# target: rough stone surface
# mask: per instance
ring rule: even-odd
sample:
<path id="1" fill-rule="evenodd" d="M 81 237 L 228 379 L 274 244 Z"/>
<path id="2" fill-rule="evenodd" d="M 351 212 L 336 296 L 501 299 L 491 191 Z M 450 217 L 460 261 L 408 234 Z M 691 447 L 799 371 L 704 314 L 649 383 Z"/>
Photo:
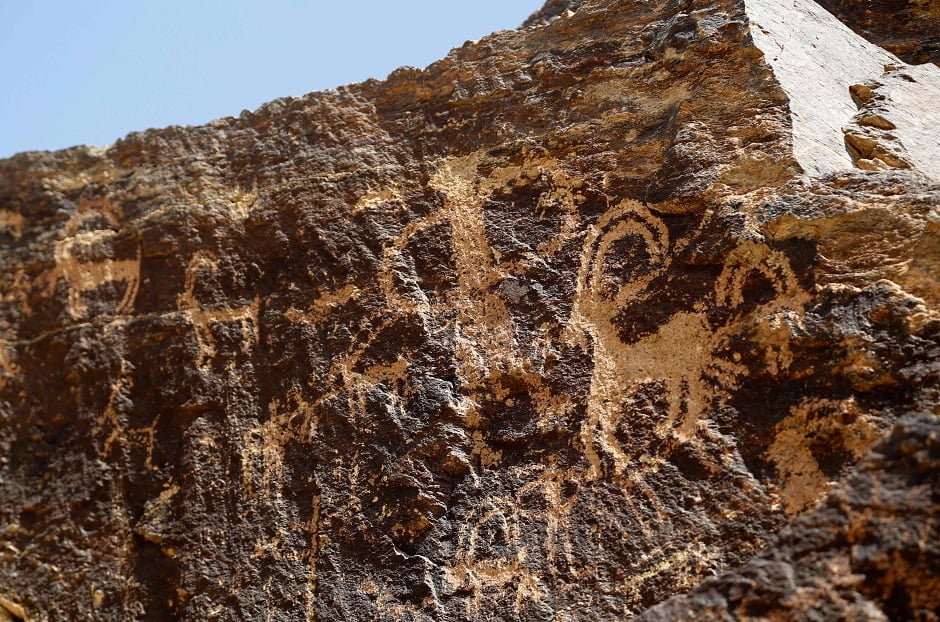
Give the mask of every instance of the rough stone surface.
<path id="1" fill-rule="evenodd" d="M 857 470 L 831 491 L 821 506 L 801 516 L 783 530 L 774 544 L 740 569 L 706 581 L 689 594 L 668 600 L 636 618 L 643 621 L 767 619 L 808 620 L 935 620 L 940 609 L 940 569 L 935 542 L 940 541 L 936 501 L 940 483 L 940 441 L 934 416 L 915 416 L 902 418 L 890 435 L 857 465 Z"/>
<path id="2" fill-rule="evenodd" d="M 651 619 L 936 619 L 940 552 L 937 530 L 940 435 L 940 184 L 918 155 L 938 136 L 883 73 L 843 86 L 837 127 L 846 151 L 837 158 L 807 157 L 792 107 L 799 98 L 769 42 L 781 33 L 758 0 L 628 1 L 550 2 L 525 28 L 469 43 L 427 69 L 399 69 L 386 79 L 273 102 L 237 118 L 133 134 L 109 147 L 20 154 L 0 164 L 0 616 L 33 620 L 618 620 L 637 615 Z M 936 71 L 921 80 L 899 65 L 918 97 L 929 97 Z"/>
<path id="3" fill-rule="evenodd" d="M 564 15 L 570 11 L 576 10 L 580 5 L 584 3 L 584 0 L 548 0 L 544 6 L 534 13 L 523 23 L 523 27 L 528 27 L 536 25 L 544 25 L 555 19 Z"/>

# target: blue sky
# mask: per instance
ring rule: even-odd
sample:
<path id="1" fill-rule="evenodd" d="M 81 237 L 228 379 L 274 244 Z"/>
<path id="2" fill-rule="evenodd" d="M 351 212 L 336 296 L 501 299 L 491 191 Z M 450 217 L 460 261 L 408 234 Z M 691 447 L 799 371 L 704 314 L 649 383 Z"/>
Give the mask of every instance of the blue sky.
<path id="1" fill-rule="evenodd" d="M 469 39 L 476 39 L 496 30 L 516 27 L 542 4 L 542 0 L 488 0 L 460 1 L 400 0 L 389 2 L 337 0 L 0 0 L 0 158 L 31 149 L 57 149 L 77 144 L 107 145 L 130 131 L 175 124 L 198 124 L 253 108 L 278 96 L 299 95 L 373 77 L 382 78 L 399 65 L 425 66 Z"/>

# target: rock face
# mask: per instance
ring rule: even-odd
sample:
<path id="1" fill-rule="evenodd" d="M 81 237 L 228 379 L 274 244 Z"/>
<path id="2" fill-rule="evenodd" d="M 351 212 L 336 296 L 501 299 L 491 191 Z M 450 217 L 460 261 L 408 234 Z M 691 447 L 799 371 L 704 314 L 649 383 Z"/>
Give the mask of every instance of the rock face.
<path id="1" fill-rule="evenodd" d="M 940 0 L 867 0 L 863 2 L 856 0 L 819 0 L 820 4 L 868 40 L 884 47 L 908 63 L 933 63 L 940 66 Z"/>
<path id="2" fill-rule="evenodd" d="M 929 154 L 940 139 L 930 120 L 940 81 L 933 65 L 913 69 L 843 30 L 857 57 L 847 62 L 837 46 L 805 44 L 794 58 L 772 47 L 798 19 L 838 23 L 809 3 L 776 14 L 768 0 L 590 1 L 550 3 L 523 28 L 466 45 L 424 70 L 400 69 L 386 79 L 282 101 L 201 127 L 154 130 L 128 136 L 109 148 L 21 154 L 0 163 L 0 617 L 40 620 L 505 620 L 736 619 L 936 619 L 940 598 L 937 477 L 940 466 L 940 176 Z M 822 82 L 816 95 L 795 79 L 791 57 Z"/>

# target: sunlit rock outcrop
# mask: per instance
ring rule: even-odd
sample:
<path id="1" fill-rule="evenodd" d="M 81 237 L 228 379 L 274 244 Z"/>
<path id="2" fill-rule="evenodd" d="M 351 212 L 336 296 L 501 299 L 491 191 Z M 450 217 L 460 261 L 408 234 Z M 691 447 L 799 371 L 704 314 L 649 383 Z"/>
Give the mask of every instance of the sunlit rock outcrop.
<path id="1" fill-rule="evenodd" d="M 424 70 L 405 68 L 378 80 L 274 102 L 235 118 L 133 134 L 108 147 L 20 154 L 0 164 L 0 613 L 28 620 L 568 620 L 776 618 L 929 619 L 939 606 L 937 530 L 940 178 L 936 160 L 938 68 L 912 67 L 860 38 L 814 4 L 699 0 L 684 2 L 552 1 L 522 28 L 466 44 Z"/>

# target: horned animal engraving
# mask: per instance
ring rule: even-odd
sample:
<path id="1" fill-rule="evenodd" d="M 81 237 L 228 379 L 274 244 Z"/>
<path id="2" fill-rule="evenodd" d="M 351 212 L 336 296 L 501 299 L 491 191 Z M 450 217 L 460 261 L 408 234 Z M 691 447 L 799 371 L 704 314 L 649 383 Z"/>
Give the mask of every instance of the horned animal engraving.
<path id="1" fill-rule="evenodd" d="M 60 277 L 68 283 L 68 310 L 72 318 L 79 319 L 88 316 L 88 307 L 83 296 L 109 283 L 124 283 L 124 294 L 114 307 L 113 312 L 119 314 L 131 313 L 139 287 L 141 256 L 141 247 L 138 243 L 135 257 L 126 259 L 106 258 L 94 261 L 82 261 L 81 256 L 92 251 L 98 251 L 114 240 L 116 233 L 109 230 L 103 231 L 97 230 L 77 234 L 71 237 L 56 242 L 54 250 L 55 267 L 45 277 L 47 284 L 46 295 L 52 295 Z"/>

